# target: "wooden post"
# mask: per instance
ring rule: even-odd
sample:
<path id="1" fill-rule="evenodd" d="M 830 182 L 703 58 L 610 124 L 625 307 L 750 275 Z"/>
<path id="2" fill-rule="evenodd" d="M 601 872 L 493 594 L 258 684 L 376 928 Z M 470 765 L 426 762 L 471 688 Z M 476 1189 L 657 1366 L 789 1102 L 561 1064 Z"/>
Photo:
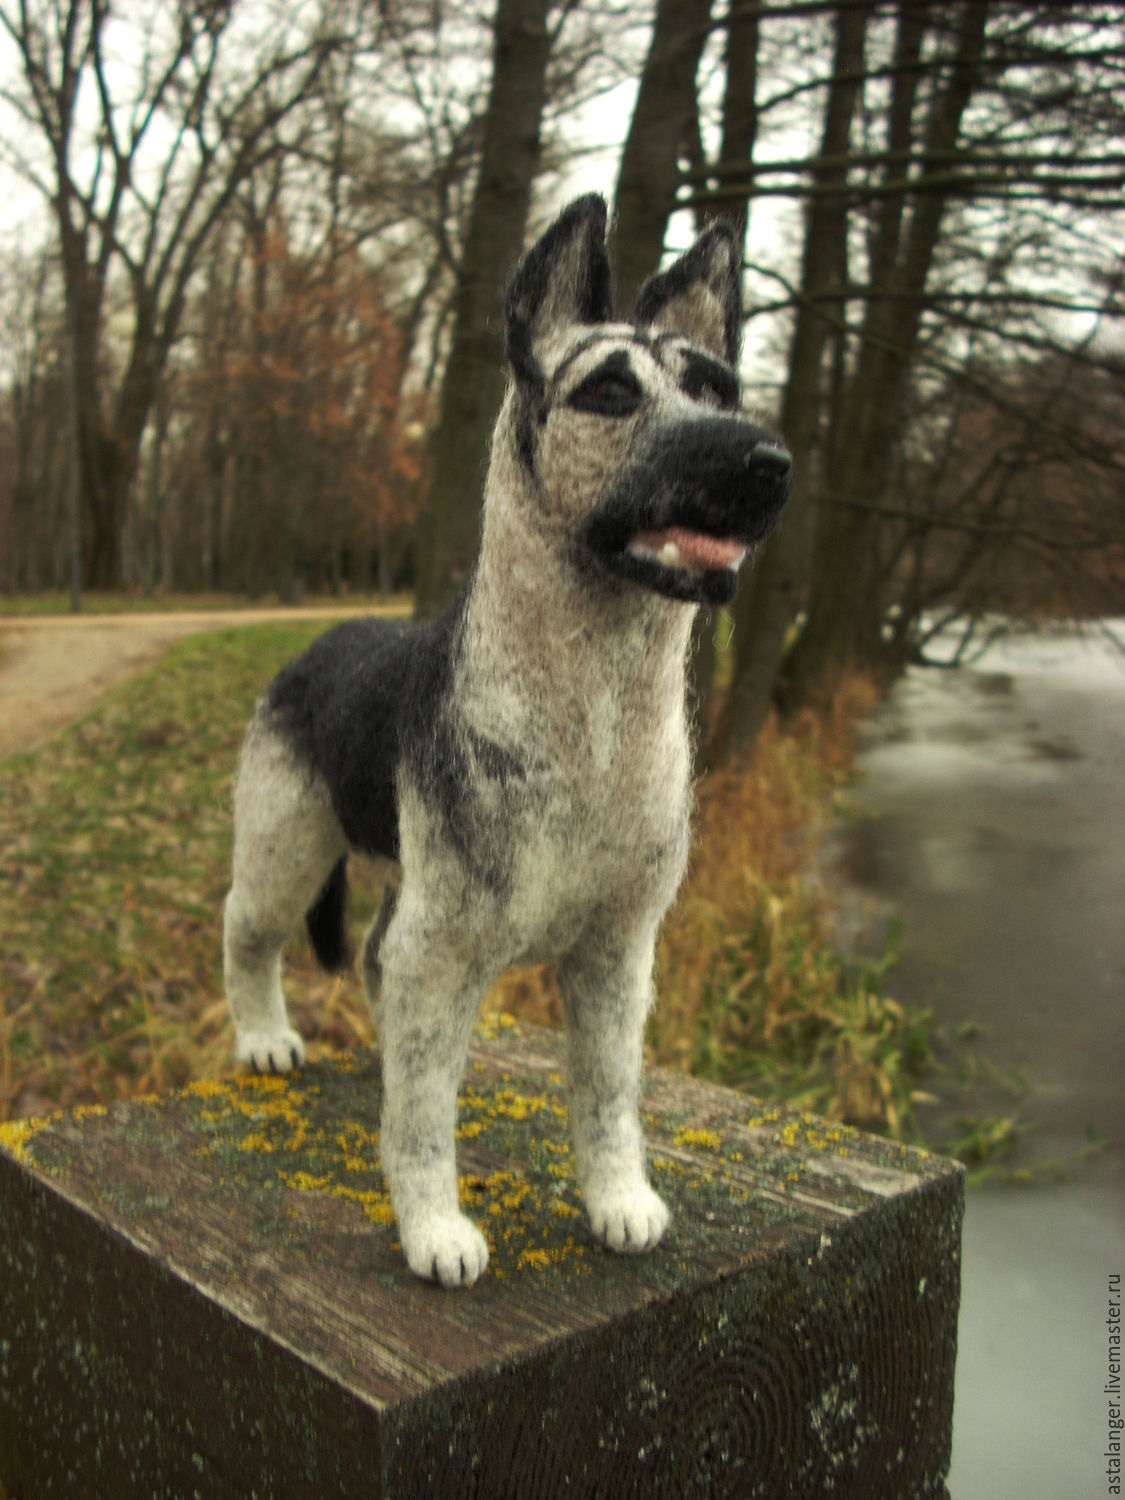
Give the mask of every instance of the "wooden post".
<path id="1" fill-rule="evenodd" d="M 463 1198 L 491 1241 L 490 1271 L 472 1290 L 451 1294 L 415 1280 L 404 1266 L 377 1157 L 378 1063 L 372 1055 L 347 1054 L 289 1077 L 205 1082 L 173 1095 L 0 1127 L 0 1479 L 12 1500 L 111 1495 L 117 1500 L 264 1500 L 268 1497 L 512 1497 L 863 1497 L 941 1497 L 949 1461 L 962 1206 L 962 1176 L 955 1164 L 675 1074 L 652 1073 L 644 1096 L 653 1181 L 673 1208 L 674 1228 L 654 1255 L 621 1259 L 592 1242 L 584 1225 L 567 1143 L 560 1037 L 503 1026 L 475 1046 L 463 1089 L 459 1145 Z"/>

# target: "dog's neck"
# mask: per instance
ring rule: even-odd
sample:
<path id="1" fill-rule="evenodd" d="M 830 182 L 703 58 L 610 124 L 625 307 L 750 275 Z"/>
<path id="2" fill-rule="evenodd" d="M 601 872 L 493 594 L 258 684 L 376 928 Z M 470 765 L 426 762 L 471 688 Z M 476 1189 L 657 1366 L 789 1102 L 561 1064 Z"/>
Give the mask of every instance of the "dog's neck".
<path id="1" fill-rule="evenodd" d="M 513 418 L 509 399 L 498 424 L 485 491 L 481 548 L 466 609 L 463 661 L 484 701 L 493 703 L 504 717 L 556 721 L 561 734 L 581 716 L 630 722 L 630 732 L 686 737 L 684 702 L 687 652 L 694 609 L 602 574 L 593 558 L 583 567 L 574 549 L 581 544 L 544 513 L 534 478 L 503 428 Z"/>

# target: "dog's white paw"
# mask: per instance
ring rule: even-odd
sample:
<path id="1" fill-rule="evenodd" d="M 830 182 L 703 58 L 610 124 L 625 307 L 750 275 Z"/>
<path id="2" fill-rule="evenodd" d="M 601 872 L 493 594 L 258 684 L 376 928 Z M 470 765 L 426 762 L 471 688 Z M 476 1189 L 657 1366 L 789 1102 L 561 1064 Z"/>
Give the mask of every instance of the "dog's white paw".
<path id="1" fill-rule="evenodd" d="M 483 1236 L 470 1220 L 458 1212 L 423 1215 L 408 1229 L 401 1229 L 403 1249 L 411 1270 L 421 1278 L 437 1282 L 447 1289 L 472 1285 L 484 1271 L 488 1261 L 488 1248 Z"/>
<path id="2" fill-rule="evenodd" d="M 283 1028 L 277 1031 L 250 1031 L 241 1033 L 238 1037 L 235 1054 L 236 1061 L 260 1073 L 286 1073 L 304 1065 L 306 1058 L 305 1042 L 296 1031 L 290 1028 Z"/>
<path id="3" fill-rule="evenodd" d="M 670 1214 L 662 1199 L 643 1180 L 618 1184 L 605 1184 L 587 1195 L 590 1224 L 595 1236 L 609 1248 L 620 1253 L 643 1253 L 655 1248 L 668 1226 Z"/>

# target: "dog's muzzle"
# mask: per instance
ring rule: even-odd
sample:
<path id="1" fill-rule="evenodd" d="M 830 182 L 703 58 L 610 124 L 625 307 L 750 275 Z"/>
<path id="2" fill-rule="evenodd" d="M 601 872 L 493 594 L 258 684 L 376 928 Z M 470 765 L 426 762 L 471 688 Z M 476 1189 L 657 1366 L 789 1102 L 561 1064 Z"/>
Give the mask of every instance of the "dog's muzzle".
<path id="1" fill-rule="evenodd" d="M 635 454 L 584 528 L 584 541 L 608 571 L 672 599 L 713 604 L 729 603 L 736 591 L 740 564 L 775 528 L 791 489 L 791 457 L 774 434 L 734 416 L 714 416 L 662 424 L 638 436 Z"/>

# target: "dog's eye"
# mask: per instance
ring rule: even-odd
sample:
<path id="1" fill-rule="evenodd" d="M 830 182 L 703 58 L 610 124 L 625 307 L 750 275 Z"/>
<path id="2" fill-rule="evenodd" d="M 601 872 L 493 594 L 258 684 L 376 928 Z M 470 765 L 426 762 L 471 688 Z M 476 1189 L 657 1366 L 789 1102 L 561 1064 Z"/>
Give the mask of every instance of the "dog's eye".
<path id="1" fill-rule="evenodd" d="M 735 410 L 739 404 L 740 390 L 737 378 L 720 366 L 698 361 L 690 364 L 681 379 L 681 387 L 692 400 L 701 404 L 724 410 Z"/>
<path id="2" fill-rule="evenodd" d="M 640 385 L 630 373 L 612 373 L 596 371 L 585 379 L 569 396 L 568 404 L 575 409 L 610 416 L 629 416 L 638 409 L 643 399 Z"/>

